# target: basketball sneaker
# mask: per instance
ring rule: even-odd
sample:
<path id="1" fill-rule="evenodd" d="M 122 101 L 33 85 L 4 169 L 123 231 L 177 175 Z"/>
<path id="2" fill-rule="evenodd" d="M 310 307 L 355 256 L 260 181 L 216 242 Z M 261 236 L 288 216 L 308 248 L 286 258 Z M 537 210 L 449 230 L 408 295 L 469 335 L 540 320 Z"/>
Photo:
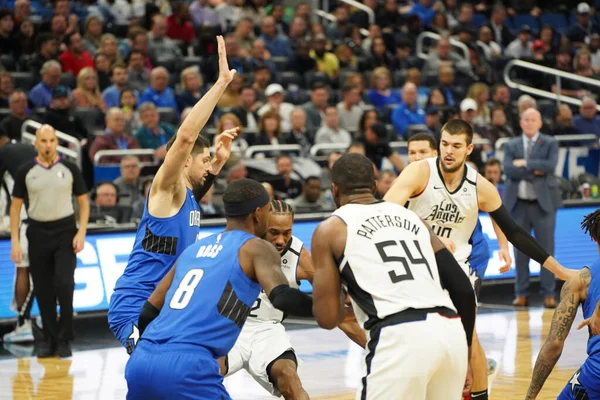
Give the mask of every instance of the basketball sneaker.
<path id="1" fill-rule="evenodd" d="M 31 320 L 25 320 L 21 326 L 17 326 L 13 331 L 8 333 L 3 336 L 3 341 L 9 343 L 16 343 L 33 342 L 34 339 Z"/>

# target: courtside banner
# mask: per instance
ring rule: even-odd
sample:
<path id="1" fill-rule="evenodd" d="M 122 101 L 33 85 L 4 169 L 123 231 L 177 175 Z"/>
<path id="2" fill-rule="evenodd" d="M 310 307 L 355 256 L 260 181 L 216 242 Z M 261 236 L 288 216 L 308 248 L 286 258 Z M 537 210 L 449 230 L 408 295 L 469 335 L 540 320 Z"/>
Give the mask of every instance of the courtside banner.
<path id="1" fill-rule="evenodd" d="M 79 312 L 107 310 L 115 283 L 124 270 L 135 239 L 135 232 L 93 233 L 88 232 L 84 250 L 78 254 L 77 267 L 75 277 L 74 309 Z M 596 210 L 595 206 L 558 209 L 555 237 L 556 249 L 555 255 L 559 262 L 569 268 L 579 269 L 591 263 L 598 257 L 597 246 L 581 231 L 580 224 L 584 215 Z M 10 307 L 13 296 L 13 287 L 15 268 L 10 258 L 10 239 L 0 239 L 0 319 L 17 317 Z M 487 214 L 481 214 L 480 218 L 484 233 L 490 245 L 490 260 L 485 277 L 486 280 L 499 279 L 515 278 L 514 261 L 510 271 L 505 274 L 499 274 L 498 244 L 491 221 Z M 319 222 L 296 222 L 293 227 L 293 234 L 304 242 L 305 246 L 310 250 L 311 236 Z M 222 231 L 223 227 L 216 226 L 201 229 L 200 238 Z M 540 265 L 532 261 L 530 265 L 531 276 L 539 275 Z M 302 281 L 301 289 L 307 292 L 312 292 L 311 284 Z M 37 307 L 32 312 L 37 314 Z"/>

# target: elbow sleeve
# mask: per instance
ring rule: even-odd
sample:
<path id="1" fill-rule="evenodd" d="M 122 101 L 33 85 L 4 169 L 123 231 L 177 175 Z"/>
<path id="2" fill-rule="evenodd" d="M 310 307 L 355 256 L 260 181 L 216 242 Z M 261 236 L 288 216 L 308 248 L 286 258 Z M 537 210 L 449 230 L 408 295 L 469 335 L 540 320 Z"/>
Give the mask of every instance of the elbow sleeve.
<path id="1" fill-rule="evenodd" d="M 144 331 L 150 322 L 151 323 L 159 314 L 160 310 L 147 301 L 146 301 L 140 313 L 138 321 L 138 328 L 141 336 Z"/>
<path id="2" fill-rule="evenodd" d="M 280 285 L 271 290 L 268 298 L 275 308 L 293 315 L 303 317 L 312 317 L 312 310 L 313 302 L 312 297 L 304 293 L 297 289 L 292 288 L 287 285 Z"/>
<path id="3" fill-rule="evenodd" d="M 532 259 L 543 265 L 550 256 L 532 236 L 522 228 L 513 220 L 505 206 L 501 205 L 497 210 L 490 213 L 490 215 L 506 236 L 509 242 L 513 244 L 517 249 Z"/>
<path id="4" fill-rule="evenodd" d="M 438 268 L 441 282 L 444 289 L 448 290 L 450 297 L 460 316 L 466 335 L 468 345 L 471 346 L 475 324 L 476 306 L 475 294 L 468 277 L 464 272 L 451 253 L 447 249 L 443 249 L 435 253 L 436 261 Z"/>

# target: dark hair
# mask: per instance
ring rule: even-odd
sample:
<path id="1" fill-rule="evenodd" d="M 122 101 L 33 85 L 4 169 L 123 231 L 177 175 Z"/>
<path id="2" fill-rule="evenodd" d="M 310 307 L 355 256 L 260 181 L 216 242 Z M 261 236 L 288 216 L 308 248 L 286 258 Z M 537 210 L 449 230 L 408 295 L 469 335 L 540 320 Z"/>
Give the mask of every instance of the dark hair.
<path id="1" fill-rule="evenodd" d="M 50 33 L 44 32 L 45 33 L 40 33 L 37 37 L 35 41 L 35 46 L 38 52 L 39 51 L 40 51 L 42 46 L 48 42 L 52 41 L 56 41 L 54 37 Z"/>
<path id="2" fill-rule="evenodd" d="M 428 107 L 432 105 L 431 102 L 431 96 L 434 91 L 436 91 L 440 93 L 443 96 L 445 105 L 449 104 L 448 103 L 448 100 L 446 95 L 443 89 L 439 87 L 434 87 L 432 88 L 431 88 L 429 96 L 428 96 L 425 108 L 427 109 Z"/>
<path id="3" fill-rule="evenodd" d="M 346 150 L 346 152 L 349 151 L 350 148 L 355 147 L 359 147 L 365 149 L 365 144 L 359 141 L 352 141 L 351 143 Z"/>
<path id="4" fill-rule="evenodd" d="M 210 142 L 206 137 L 199 135 L 194 144 L 191 154 L 195 156 L 203 152 L 205 148 L 209 148 L 210 150 L 211 144 Z M 166 148 L 167 152 L 169 151 L 176 139 L 177 135 L 176 133 L 167 143 Z"/>
<path id="5" fill-rule="evenodd" d="M 314 91 L 318 89 L 323 89 L 328 90 L 327 86 L 322 82 L 318 81 L 316 82 L 315 82 L 312 88 L 313 92 Z"/>
<path id="6" fill-rule="evenodd" d="M 270 212 L 276 214 L 290 214 L 293 219 L 294 215 L 294 211 L 290 204 L 287 203 L 281 200 L 272 200 L 270 203 Z"/>
<path id="7" fill-rule="evenodd" d="M 255 90 L 251 85 L 247 84 L 243 84 L 240 89 L 240 93 L 244 91 L 245 90 L 253 90 L 251 91 L 255 92 Z"/>
<path id="8" fill-rule="evenodd" d="M 120 68 L 126 70 L 127 70 L 127 66 L 124 63 L 120 62 L 116 62 L 110 69 L 110 77 L 112 77 L 113 76 L 116 69 Z"/>
<path id="9" fill-rule="evenodd" d="M 276 164 L 278 163 L 280 159 L 284 158 L 288 158 L 288 159 L 292 160 L 292 157 L 287 153 L 280 153 L 276 158 Z"/>
<path id="10" fill-rule="evenodd" d="M 135 92 L 134 89 L 127 87 L 126 87 L 120 92 L 119 97 L 119 107 L 123 107 L 122 102 L 123 95 L 127 92 L 131 92 L 134 96 L 134 98 L 136 98 L 136 103 L 134 109 L 135 110 L 139 109 L 138 108 L 137 97 L 135 96 Z"/>
<path id="11" fill-rule="evenodd" d="M 461 119 L 451 119 L 442 127 L 441 132 L 445 132 L 444 131 L 453 136 L 456 135 L 466 135 L 466 139 L 467 145 L 471 145 L 473 138 L 473 129 L 471 125 L 467 122 Z"/>
<path id="12" fill-rule="evenodd" d="M 357 89 L 360 87 L 354 83 L 350 82 L 345 82 L 343 86 L 341 91 L 343 95 L 344 95 L 351 92 L 352 90 Z"/>
<path id="13" fill-rule="evenodd" d="M 132 49 L 129 54 L 127 58 L 127 63 L 129 63 L 133 55 L 138 54 L 142 56 L 143 57 L 145 57 L 143 52 L 139 50 Z"/>
<path id="14" fill-rule="evenodd" d="M 485 164 L 485 167 L 498 165 L 501 169 L 502 167 L 502 163 L 498 158 L 492 157 L 488 159 Z"/>
<path id="15" fill-rule="evenodd" d="M 222 199 L 225 206 L 235 207 L 235 205 L 244 203 L 254 199 L 264 194 L 266 195 L 266 190 L 261 183 L 251 179 L 244 178 L 229 183 L 223 195 Z M 240 217 L 245 217 L 245 215 L 241 215 Z"/>
<path id="16" fill-rule="evenodd" d="M 584 233 L 589 234 L 593 241 L 598 241 L 600 238 L 600 208 L 594 212 L 586 215 L 582 221 L 581 226 L 584 231 Z"/>
<path id="17" fill-rule="evenodd" d="M 331 178 L 333 183 L 338 187 L 342 194 L 353 194 L 358 192 L 371 193 L 373 189 L 375 180 L 373 164 L 367 157 L 354 153 L 344 155 L 334 163 L 331 172 Z"/>
<path id="18" fill-rule="evenodd" d="M 437 141 L 434 136 L 429 133 L 424 132 L 420 132 L 411 136 L 408 140 L 408 145 L 412 142 L 419 141 L 425 141 L 429 142 L 431 150 L 432 149 L 437 151 L 438 147 Z"/>
<path id="19" fill-rule="evenodd" d="M 312 175 L 305 179 L 305 185 L 308 185 L 311 181 L 315 181 L 316 180 L 320 182 L 321 180 L 320 176 Z"/>
<path id="20" fill-rule="evenodd" d="M 378 121 L 380 120 L 380 116 L 379 112 L 375 109 L 371 109 L 369 110 L 365 110 L 362 115 L 359 121 L 359 131 L 364 133 L 365 130 L 366 132 L 367 127 L 365 127 L 366 120 L 369 113 L 375 113 Z"/>
<path id="21" fill-rule="evenodd" d="M 73 31 L 65 36 L 63 42 L 68 48 L 71 44 L 71 38 L 76 35 L 80 35 L 79 31 Z"/>

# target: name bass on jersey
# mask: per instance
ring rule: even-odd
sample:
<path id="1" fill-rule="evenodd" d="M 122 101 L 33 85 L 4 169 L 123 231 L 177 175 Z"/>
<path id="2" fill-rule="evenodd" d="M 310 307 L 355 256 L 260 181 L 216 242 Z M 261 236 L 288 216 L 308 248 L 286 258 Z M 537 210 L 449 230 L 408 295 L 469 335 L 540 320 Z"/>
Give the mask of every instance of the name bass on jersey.
<path id="1" fill-rule="evenodd" d="M 411 232 L 416 235 L 419 233 L 420 228 L 407 219 L 403 219 L 399 216 L 381 215 L 376 215 L 365 220 L 360 226 L 356 233 L 357 235 L 362 236 L 370 240 L 372 239 L 372 235 L 382 228 L 395 227 L 402 228 Z"/>

